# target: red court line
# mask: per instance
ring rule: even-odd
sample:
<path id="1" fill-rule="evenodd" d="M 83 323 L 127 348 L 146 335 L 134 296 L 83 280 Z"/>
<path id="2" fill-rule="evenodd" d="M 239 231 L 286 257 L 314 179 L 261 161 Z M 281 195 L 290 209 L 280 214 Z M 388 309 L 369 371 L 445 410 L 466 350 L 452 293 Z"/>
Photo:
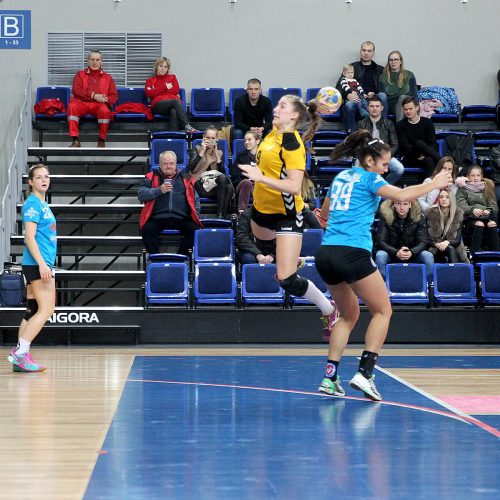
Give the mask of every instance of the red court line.
<path id="1" fill-rule="evenodd" d="M 216 387 L 251 390 L 308 395 L 313 396 L 340 399 L 346 399 L 375 404 L 381 404 L 416 410 L 443 416 L 464 422 L 465 423 L 475 425 L 499 438 L 500 438 L 500 431 L 484 423 L 473 417 L 458 415 L 454 413 L 420 406 L 403 403 L 387 401 L 382 401 L 376 402 L 365 398 L 350 396 L 341 397 L 328 395 L 324 393 L 283 389 L 252 386 L 198 382 L 163 380 L 135 379 L 127 379 L 127 382 L 152 383 L 175 385 L 188 385 Z"/>

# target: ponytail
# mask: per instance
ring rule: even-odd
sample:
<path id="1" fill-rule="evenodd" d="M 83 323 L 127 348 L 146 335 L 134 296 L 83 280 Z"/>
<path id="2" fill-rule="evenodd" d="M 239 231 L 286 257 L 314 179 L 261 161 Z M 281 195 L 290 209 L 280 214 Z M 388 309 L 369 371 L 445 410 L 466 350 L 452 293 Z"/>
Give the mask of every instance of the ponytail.
<path id="1" fill-rule="evenodd" d="M 304 133 L 302 137 L 304 143 L 311 141 L 319 127 L 322 122 L 321 118 L 317 112 L 318 106 L 317 102 L 314 99 L 309 101 L 306 105 L 306 109 L 309 125 L 307 129 Z"/>
<path id="2" fill-rule="evenodd" d="M 330 155 L 331 164 L 345 156 L 355 156 L 362 166 L 364 167 L 363 163 L 366 157 L 370 156 L 375 160 L 387 152 L 390 152 L 390 146 L 379 139 L 373 139 L 370 132 L 364 129 L 362 129 L 351 134 L 341 143 L 336 146 Z"/>

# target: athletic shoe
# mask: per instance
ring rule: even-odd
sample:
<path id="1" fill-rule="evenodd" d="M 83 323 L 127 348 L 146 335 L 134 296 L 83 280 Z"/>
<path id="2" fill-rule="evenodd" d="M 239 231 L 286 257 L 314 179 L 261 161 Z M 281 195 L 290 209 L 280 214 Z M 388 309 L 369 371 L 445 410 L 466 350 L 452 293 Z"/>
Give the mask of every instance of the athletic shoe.
<path id="1" fill-rule="evenodd" d="M 46 370 L 46 366 L 39 364 L 32 358 L 30 353 L 15 355 L 15 348 L 11 350 L 10 354 L 7 359 L 13 364 L 13 371 L 18 372 L 40 372 Z"/>
<path id="2" fill-rule="evenodd" d="M 333 382 L 330 378 L 325 377 L 322 381 L 317 391 L 331 395 L 338 396 L 345 396 L 345 392 L 340 383 L 340 379 L 338 375 Z"/>
<path id="3" fill-rule="evenodd" d="M 105 148 L 106 146 L 105 140 L 100 138 L 99 139 L 96 147 L 99 148 Z"/>
<path id="4" fill-rule="evenodd" d="M 195 129 L 192 125 L 188 124 L 185 127 L 185 131 L 190 134 L 197 132 L 199 132 L 199 130 Z"/>
<path id="5" fill-rule="evenodd" d="M 382 397 L 378 391 L 376 387 L 374 381 L 375 377 L 373 374 L 368 380 L 363 376 L 361 372 L 358 371 L 350 381 L 349 384 L 352 388 L 363 392 L 366 397 L 375 401 L 381 401 Z"/>
<path id="6" fill-rule="evenodd" d="M 330 302 L 333 307 L 333 312 L 329 315 L 322 315 L 321 319 L 323 323 L 323 341 L 329 342 L 332 330 L 334 325 L 337 321 L 339 317 L 339 313 L 335 303 L 331 298 Z"/>

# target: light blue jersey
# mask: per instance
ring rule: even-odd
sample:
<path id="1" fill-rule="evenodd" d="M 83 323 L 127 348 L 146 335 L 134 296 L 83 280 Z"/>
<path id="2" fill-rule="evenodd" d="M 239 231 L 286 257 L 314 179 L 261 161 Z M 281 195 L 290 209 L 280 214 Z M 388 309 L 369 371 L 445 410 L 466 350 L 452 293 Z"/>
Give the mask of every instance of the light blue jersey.
<path id="1" fill-rule="evenodd" d="M 381 198 L 376 194 L 379 189 L 387 183 L 379 174 L 367 171 L 359 166 L 339 172 L 333 181 L 327 195 L 330 199 L 330 209 L 327 228 L 323 240 L 323 245 L 341 245 L 365 249 L 371 252 L 373 244 L 370 229 Z"/>
<path id="2" fill-rule="evenodd" d="M 55 262 L 57 246 L 56 220 L 47 203 L 42 201 L 33 194 L 30 194 L 22 208 L 22 217 L 23 225 L 27 222 L 33 222 L 37 224 L 35 239 L 41 254 L 45 262 L 48 266 L 53 267 Z M 23 254 L 22 265 L 38 265 L 29 251 L 28 247 L 26 247 Z"/>

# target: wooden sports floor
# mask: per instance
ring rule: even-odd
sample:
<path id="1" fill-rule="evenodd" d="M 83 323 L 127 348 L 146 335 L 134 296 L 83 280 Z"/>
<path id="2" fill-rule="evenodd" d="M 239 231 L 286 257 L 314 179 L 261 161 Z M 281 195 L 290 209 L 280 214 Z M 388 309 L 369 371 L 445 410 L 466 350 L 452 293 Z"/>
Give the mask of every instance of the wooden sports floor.
<path id="1" fill-rule="evenodd" d="M 365 399 L 347 384 L 357 367 L 361 347 L 349 348 L 338 370 L 347 396 L 341 399 L 316 393 L 324 372 L 326 346 L 276 346 L 181 346 L 168 348 L 46 347 L 33 349 L 34 358 L 50 367 L 46 372 L 34 374 L 14 373 L 6 360 L 0 364 L 0 499 L 254 499 L 277 498 L 299 499 L 366 498 L 389 499 L 500 499 L 500 347 L 463 347 L 385 348 L 376 371 L 376 384 L 385 400 L 380 404 Z"/>

